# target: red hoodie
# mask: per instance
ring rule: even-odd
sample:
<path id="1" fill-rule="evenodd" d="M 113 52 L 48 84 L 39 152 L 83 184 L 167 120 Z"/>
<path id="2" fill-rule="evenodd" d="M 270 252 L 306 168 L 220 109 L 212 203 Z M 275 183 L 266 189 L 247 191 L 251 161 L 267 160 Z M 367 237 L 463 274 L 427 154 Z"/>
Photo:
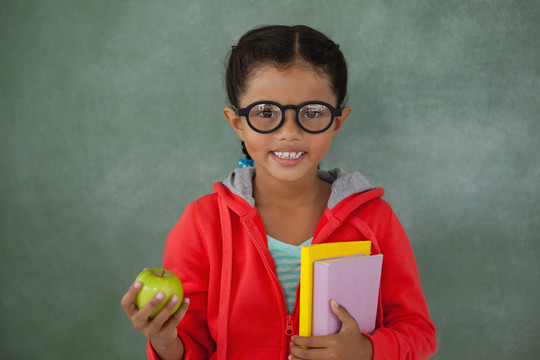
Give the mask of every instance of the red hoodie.
<path id="1" fill-rule="evenodd" d="M 225 181 L 214 185 L 215 193 L 203 197 L 189 205 L 167 239 L 164 256 L 163 266 L 177 274 L 183 283 L 185 294 L 191 300 L 189 309 L 178 327 L 178 334 L 185 347 L 185 359 L 287 359 L 291 334 L 298 334 L 298 306 L 288 315 L 284 294 L 276 274 L 275 265 L 269 251 L 264 226 L 257 212 L 252 194 L 251 181 L 255 171 L 251 169 L 238 169 Z M 383 188 L 374 188 L 358 173 L 345 174 L 337 169 L 329 172 L 320 171 L 319 176 L 332 184 L 332 194 L 314 235 L 313 244 L 327 242 L 372 240 L 372 254 L 383 253 L 384 256 L 376 331 L 369 336 L 374 348 L 374 359 L 428 359 L 436 350 L 435 328 L 430 319 L 411 247 L 401 224 L 389 205 L 381 198 L 384 192 Z M 149 342 L 146 350 L 149 359 L 159 360 Z"/>

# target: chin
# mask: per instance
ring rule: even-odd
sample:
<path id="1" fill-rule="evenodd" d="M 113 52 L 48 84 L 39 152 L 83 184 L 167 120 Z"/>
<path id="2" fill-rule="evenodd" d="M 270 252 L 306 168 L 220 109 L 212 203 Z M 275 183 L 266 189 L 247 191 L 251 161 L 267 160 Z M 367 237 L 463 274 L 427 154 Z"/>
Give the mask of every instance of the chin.
<path id="1" fill-rule="evenodd" d="M 317 166 L 313 170 L 298 166 L 294 167 L 286 167 L 288 168 L 281 167 L 270 172 L 270 175 L 276 179 L 283 182 L 293 183 L 297 182 L 301 182 L 309 178 L 310 179 L 316 176 L 317 170 Z"/>

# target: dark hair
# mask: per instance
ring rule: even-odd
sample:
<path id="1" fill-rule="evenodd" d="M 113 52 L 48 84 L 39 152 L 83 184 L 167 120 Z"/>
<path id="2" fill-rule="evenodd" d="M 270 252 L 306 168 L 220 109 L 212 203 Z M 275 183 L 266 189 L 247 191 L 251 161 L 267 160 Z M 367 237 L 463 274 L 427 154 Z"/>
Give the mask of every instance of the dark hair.
<path id="1" fill-rule="evenodd" d="M 245 33 L 227 55 L 226 62 L 226 74 L 225 78 L 227 94 L 230 104 L 234 107 L 239 107 L 239 100 L 245 93 L 248 81 L 254 71 L 266 65 L 271 65 L 285 69 L 299 63 L 304 63 L 310 65 L 315 69 L 328 76 L 332 90 L 337 99 L 337 107 L 341 106 L 346 97 L 347 91 L 347 65 L 344 57 L 338 45 L 321 32 L 304 25 L 288 26 L 273 25 L 255 28 Z M 243 143 L 243 151 L 249 159 L 250 157 Z"/>

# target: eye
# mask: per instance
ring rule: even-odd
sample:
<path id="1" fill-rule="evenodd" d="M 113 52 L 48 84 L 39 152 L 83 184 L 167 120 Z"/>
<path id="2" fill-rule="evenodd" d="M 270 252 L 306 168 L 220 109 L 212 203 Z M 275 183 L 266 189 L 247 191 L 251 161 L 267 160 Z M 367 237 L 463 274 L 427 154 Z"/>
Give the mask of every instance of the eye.
<path id="1" fill-rule="evenodd" d="M 313 110 L 306 110 L 302 115 L 302 117 L 313 118 L 320 116 L 320 112 Z"/>
<path id="2" fill-rule="evenodd" d="M 255 106 L 252 110 L 250 115 L 263 118 L 274 118 L 278 116 L 279 114 L 279 108 L 273 105 L 269 104 L 261 104 L 256 106 Z"/>
<path id="3" fill-rule="evenodd" d="M 328 110 L 324 105 L 318 104 L 311 104 L 303 107 L 300 111 L 300 115 L 302 118 L 306 118 L 313 119 L 325 115 Z"/>
<path id="4" fill-rule="evenodd" d="M 269 109 L 264 109 L 266 110 L 262 110 L 257 113 L 257 116 L 264 117 L 268 118 L 273 117 L 275 116 L 275 112 Z"/>

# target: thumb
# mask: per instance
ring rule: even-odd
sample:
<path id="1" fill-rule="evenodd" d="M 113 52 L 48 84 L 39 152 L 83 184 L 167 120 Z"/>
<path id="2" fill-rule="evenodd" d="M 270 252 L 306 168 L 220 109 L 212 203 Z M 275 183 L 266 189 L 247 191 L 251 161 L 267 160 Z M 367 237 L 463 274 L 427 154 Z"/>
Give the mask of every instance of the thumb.
<path id="1" fill-rule="evenodd" d="M 331 302 L 331 307 L 333 311 L 341 322 L 342 322 L 342 325 L 341 330 L 352 327 L 358 327 L 357 323 L 355 319 L 348 311 L 345 307 L 339 304 L 336 300 L 332 299 Z"/>

